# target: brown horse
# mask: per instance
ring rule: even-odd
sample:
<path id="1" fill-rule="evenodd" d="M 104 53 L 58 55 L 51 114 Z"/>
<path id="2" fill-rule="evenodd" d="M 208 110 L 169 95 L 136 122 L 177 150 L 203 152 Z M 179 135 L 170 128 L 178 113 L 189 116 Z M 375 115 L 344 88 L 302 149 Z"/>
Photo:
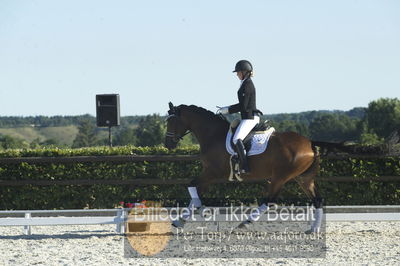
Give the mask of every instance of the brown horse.
<path id="1" fill-rule="evenodd" d="M 316 209 L 316 220 L 312 226 L 311 231 L 317 232 L 320 226 L 322 213 L 322 199 L 315 185 L 314 179 L 319 169 L 319 156 L 317 151 L 310 140 L 294 132 L 275 132 L 271 135 L 266 151 L 258 155 L 249 156 L 248 160 L 251 172 L 241 175 L 242 182 L 252 182 L 264 179 L 269 192 L 258 209 L 262 212 L 268 209 L 268 204 L 276 202 L 277 196 L 284 184 L 291 180 L 295 179 L 306 194 L 312 201 Z M 200 158 L 202 165 L 202 174 L 194 180 L 189 188 L 189 192 L 192 198 L 191 206 L 201 207 L 200 197 L 207 189 L 210 183 L 227 181 L 231 173 L 230 158 L 225 146 L 225 139 L 230 126 L 227 120 L 222 117 L 200 107 L 183 105 L 175 106 L 171 103 L 167 121 L 167 133 L 164 145 L 169 149 L 175 148 L 182 137 L 189 132 L 193 133 L 200 145 Z M 239 227 L 247 227 L 252 221 L 248 220 L 241 223 Z M 183 226 L 184 219 L 173 224 L 178 227 Z"/>

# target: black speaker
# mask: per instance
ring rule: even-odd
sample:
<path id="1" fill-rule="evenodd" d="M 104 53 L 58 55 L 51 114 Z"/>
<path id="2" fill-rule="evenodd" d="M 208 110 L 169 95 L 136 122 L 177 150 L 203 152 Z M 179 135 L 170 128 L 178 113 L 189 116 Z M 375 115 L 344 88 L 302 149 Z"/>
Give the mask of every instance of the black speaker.
<path id="1" fill-rule="evenodd" d="M 105 127 L 120 126 L 120 101 L 119 94 L 102 94 L 100 95 L 96 95 L 96 107 L 97 127 Z"/>

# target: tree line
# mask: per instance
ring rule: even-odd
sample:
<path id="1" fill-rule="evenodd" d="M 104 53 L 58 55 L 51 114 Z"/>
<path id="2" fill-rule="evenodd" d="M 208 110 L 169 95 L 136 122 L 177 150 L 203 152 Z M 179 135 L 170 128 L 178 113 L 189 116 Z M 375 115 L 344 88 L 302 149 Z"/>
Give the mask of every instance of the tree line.
<path id="1" fill-rule="evenodd" d="M 372 145 L 383 143 L 392 133 L 400 131 L 400 100 L 396 98 L 382 98 L 369 103 L 367 108 L 358 107 L 346 112 L 342 111 L 315 111 L 287 114 L 264 115 L 261 119 L 266 120 L 279 131 L 294 131 L 313 140 L 336 142 L 350 141 L 357 143 Z M 113 128 L 113 145 L 118 146 L 126 145 L 143 146 L 154 146 L 161 145 L 164 141 L 166 129 L 165 117 L 158 114 L 143 116 L 121 117 L 121 126 Z M 40 116 L 15 119 L 15 126 L 27 125 L 46 126 L 77 125 L 78 133 L 72 145 L 73 148 L 107 145 L 109 140 L 104 133 L 105 129 L 96 127 L 95 117 L 88 115 L 81 116 L 49 117 Z M 24 140 L 0 134 L 0 148 L 4 149 L 13 148 L 31 148 L 47 146 L 59 146 L 56 140 L 51 139 L 42 142 L 38 140 L 28 143 Z M 12 127 L 11 117 L 0 117 L 0 127 Z M 193 136 L 187 135 L 180 145 L 186 145 L 197 144 Z M 227 118 L 232 119 L 238 116 L 232 115 Z"/>
<path id="2" fill-rule="evenodd" d="M 96 118 L 88 113 L 84 115 L 72 116 L 30 116 L 26 117 L 14 116 L 0 116 L 0 128 L 5 128 L 28 127 L 57 127 L 74 125 L 77 126 L 84 121 L 89 121 L 95 124 Z M 126 116 L 121 118 L 121 124 L 135 124 L 140 120 L 141 116 Z"/>
<path id="3" fill-rule="evenodd" d="M 369 103 L 368 107 L 364 108 L 355 108 L 347 112 L 319 112 L 315 113 L 311 112 L 308 117 L 313 116 L 313 119 L 308 121 L 304 119 L 284 119 L 272 122 L 277 129 L 281 131 L 295 131 L 314 140 L 324 141 L 339 142 L 349 141 L 364 144 L 373 145 L 382 143 L 391 136 L 394 132 L 400 133 L 400 100 L 396 98 L 382 98 Z M 301 115 L 296 118 L 301 118 Z"/>

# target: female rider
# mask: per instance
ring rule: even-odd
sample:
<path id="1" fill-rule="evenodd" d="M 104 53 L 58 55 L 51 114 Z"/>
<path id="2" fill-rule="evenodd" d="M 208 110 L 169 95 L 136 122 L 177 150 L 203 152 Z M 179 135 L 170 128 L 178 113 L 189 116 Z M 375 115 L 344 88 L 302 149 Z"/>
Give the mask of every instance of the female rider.
<path id="1" fill-rule="evenodd" d="M 246 60 L 241 60 L 236 63 L 234 73 L 235 71 L 241 83 L 237 93 L 238 97 L 239 103 L 229 106 L 219 108 L 217 113 L 226 114 L 230 114 L 240 112 L 241 116 L 241 121 L 234 135 L 233 140 L 240 161 L 241 173 L 251 172 L 250 171 L 247 161 L 245 148 L 243 144 L 243 141 L 250 132 L 260 121 L 259 115 L 262 114 L 256 107 L 256 93 L 254 85 L 251 79 L 253 75 L 253 68 L 251 63 Z"/>

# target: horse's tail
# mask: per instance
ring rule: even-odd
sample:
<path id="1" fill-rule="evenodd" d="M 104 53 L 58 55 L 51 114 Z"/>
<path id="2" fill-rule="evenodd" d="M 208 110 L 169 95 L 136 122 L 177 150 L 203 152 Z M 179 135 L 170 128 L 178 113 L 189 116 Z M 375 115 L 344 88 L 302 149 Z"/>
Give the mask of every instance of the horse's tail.
<path id="1" fill-rule="evenodd" d="M 312 146 L 314 147 L 316 146 L 320 148 L 320 153 L 325 154 L 331 153 L 342 152 L 350 154 L 386 154 L 388 153 L 388 149 L 387 145 L 378 145 L 374 146 L 370 145 L 368 146 L 353 144 L 345 144 L 345 142 L 336 143 L 332 142 L 314 141 L 312 141 Z"/>
<path id="2" fill-rule="evenodd" d="M 318 174 L 320 162 L 320 154 L 316 146 L 312 142 L 312 149 L 314 153 L 314 159 L 312 163 L 308 169 L 307 167 L 307 170 L 300 175 L 302 176 L 311 176 L 315 177 Z"/>
<path id="3" fill-rule="evenodd" d="M 336 150 L 348 152 L 351 151 L 348 146 L 345 146 L 344 143 L 325 142 L 321 141 L 312 141 L 312 144 L 313 150 L 316 146 L 323 150 L 328 151 L 332 151 Z"/>

